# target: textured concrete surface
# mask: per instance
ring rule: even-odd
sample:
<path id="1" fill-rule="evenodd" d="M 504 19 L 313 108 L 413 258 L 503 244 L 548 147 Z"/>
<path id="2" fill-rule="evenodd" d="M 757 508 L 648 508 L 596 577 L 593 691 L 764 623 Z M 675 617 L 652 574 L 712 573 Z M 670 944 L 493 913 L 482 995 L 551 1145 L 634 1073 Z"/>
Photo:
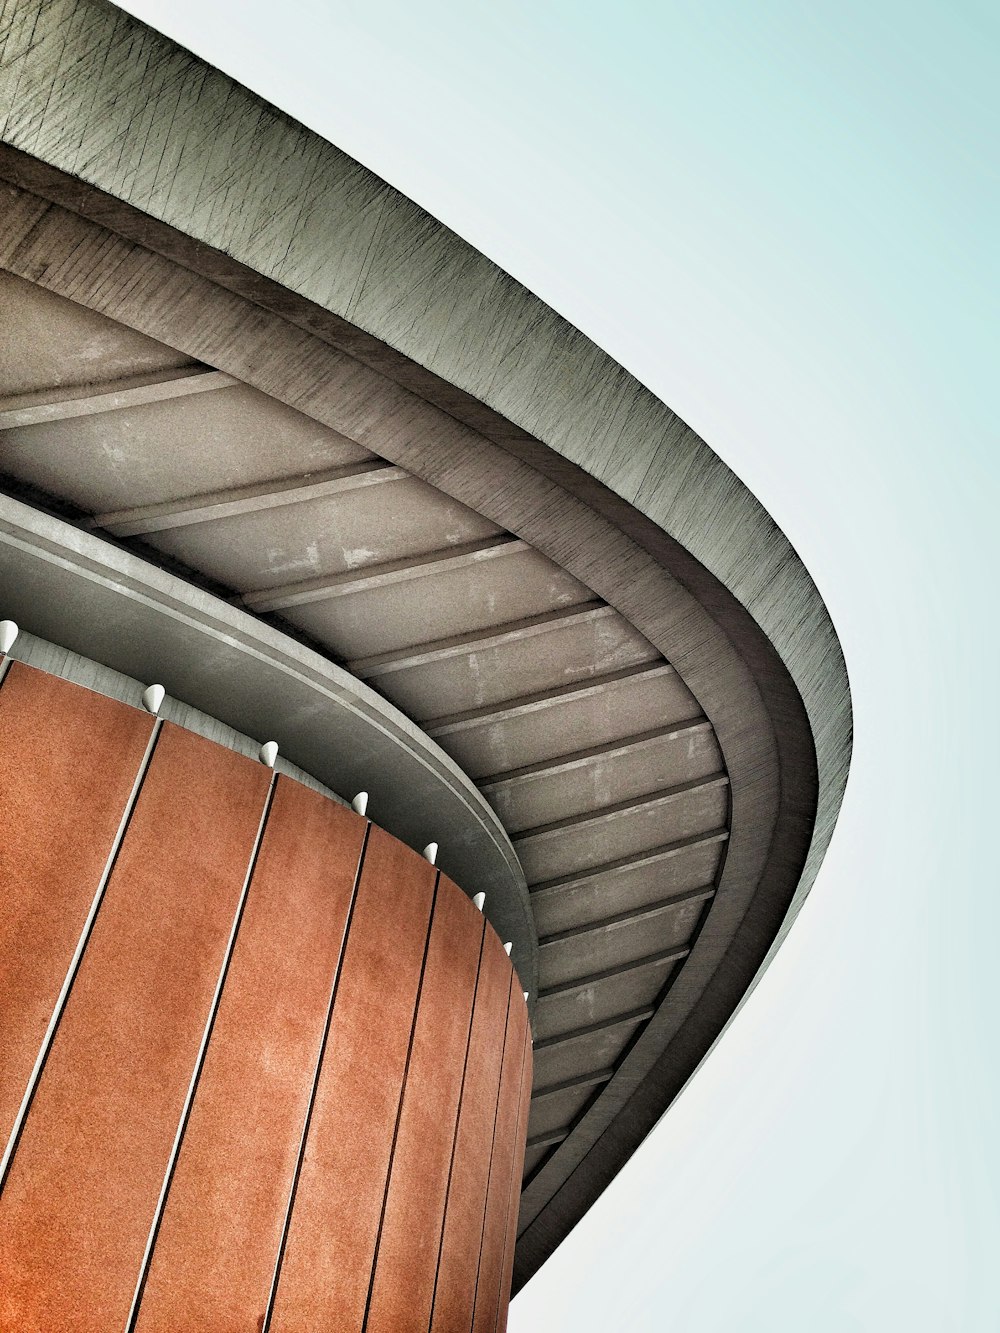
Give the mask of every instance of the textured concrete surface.
<path id="1" fill-rule="evenodd" d="M 674 536 L 734 593 L 776 645 L 806 703 L 820 754 L 820 810 L 805 885 L 814 875 L 836 817 L 850 753 L 850 704 L 842 653 L 821 597 L 787 541 L 759 503 L 695 433 L 596 346 L 483 256 L 356 162 L 227 78 L 112 6 L 92 0 L 6 0 L 0 12 L 0 130 L 4 141 L 106 191 L 350 321 L 477 398 L 596 477 Z"/>
<path id="2" fill-rule="evenodd" d="M 256 326 L 243 315 L 212 356 L 187 349 L 253 384 L 273 340 L 264 315 L 268 310 L 355 358 L 447 415 L 431 448 L 409 447 L 413 402 L 387 392 L 391 433 L 383 453 L 438 484 L 449 467 L 464 501 L 535 544 L 623 611 L 668 653 L 718 729 L 723 706 L 717 677 L 735 642 L 747 645 L 729 677 L 751 676 L 729 692 L 730 728 L 718 734 L 733 781 L 733 824 L 751 831 L 731 847 L 724 874 L 745 884 L 745 896 L 718 903 L 698 946 L 720 958 L 737 922 L 744 938 L 780 942 L 816 873 L 839 809 L 850 753 L 850 704 L 844 660 L 821 598 L 787 541 L 751 494 L 687 426 L 587 339 L 449 231 L 343 154 L 131 18 L 89 0 L 17 0 L 0 8 L 0 135 L 12 147 L 106 193 L 102 197 L 65 180 L 52 196 L 258 305 Z M 674 1010 L 653 1020 L 580 1132 L 542 1170 L 525 1199 L 522 1276 L 545 1255 L 601 1185 L 582 1169 L 601 1141 L 606 1178 L 640 1126 L 651 1124 L 738 1003 L 733 980 L 692 957 L 673 988 Z M 156 317 L 157 276 L 129 250 L 95 234 L 60 266 L 34 239 L 47 225 L 33 218 L 24 237 L 22 274 L 80 299 L 103 300 L 108 281 L 74 290 L 75 274 L 104 250 L 120 267 L 113 300 L 122 306 L 130 282 Z M 468 445 L 460 424 L 534 470 L 521 491 L 532 521 L 489 511 L 497 480 L 486 467 L 472 480 L 446 456 Z M 294 404 L 335 426 L 329 402 L 311 382 L 323 361 L 311 346 L 286 347 Z M 763 630 L 803 701 L 816 759 L 789 738 L 798 704 L 739 619 L 743 611 Z M 767 862 L 773 832 L 790 846 L 775 874 L 794 877 L 798 887 L 783 922 L 773 914 L 787 888 L 751 894 Z M 626 559 L 600 526 L 581 521 L 580 506 L 559 511 L 558 485 L 633 541 Z M 674 589 L 654 584 L 636 549 L 674 574 Z M 766 693 L 772 752 L 750 714 Z M 769 793 L 786 805 L 761 819 L 753 807 Z M 748 708 L 742 731 L 731 717 L 737 699 Z M 336 410 L 350 414 L 355 405 L 347 392 Z M 139 223 L 125 215 L 115 200 L 138 210 Z M 554 481 L 548 492 L 539 491 L 538 476 Z M 28 188 L 54 189 L 38 177 Z M 707 609 L 715 627 L 694 615 Z"/>

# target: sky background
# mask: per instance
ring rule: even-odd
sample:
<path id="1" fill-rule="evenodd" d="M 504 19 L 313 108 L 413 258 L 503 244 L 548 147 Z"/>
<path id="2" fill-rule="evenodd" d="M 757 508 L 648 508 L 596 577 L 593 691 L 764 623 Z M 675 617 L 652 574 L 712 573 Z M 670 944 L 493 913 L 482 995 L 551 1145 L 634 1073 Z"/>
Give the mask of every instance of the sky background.
<path id="1" fill-rule="evenodd" d="M 511 1333 L 677 1330 L 681 1333 L 994 1333 L 1000 1326 L 1000 1123 L 998 1119 L 1000 884 L 996 858 L 998 433 L 996 424 L 998 183 L 994 143 L 1000 118 L 1000 8 L 986 0 L 680 3 L 428 0 L 135 0 L 124 6 L 323 134 L 451 226 L 593 338 L 686 419 L 756 493 L 794 543 L 825 597 L 845 650 L 855 700 L 856 750 L 844 808 L 826 863 L 790 937 L 736 1021 L 646 1143 L 510 1309 Z"/>

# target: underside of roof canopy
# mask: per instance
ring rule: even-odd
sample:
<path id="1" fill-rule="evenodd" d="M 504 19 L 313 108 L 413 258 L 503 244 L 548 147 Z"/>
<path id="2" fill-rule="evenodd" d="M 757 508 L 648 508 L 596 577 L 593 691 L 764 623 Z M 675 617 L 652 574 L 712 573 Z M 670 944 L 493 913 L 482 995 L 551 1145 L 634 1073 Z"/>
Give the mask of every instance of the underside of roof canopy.
<path id="1" fill-rule="evenodd" d="M 528 1279 L 635 1150 L 721 1032 L 794 918 L 826 849 L 839 808 L 850 755 L 850 702 L 843 656 L 819 594 L 788 542 L 753 496 L 692 431 L 614 362 L 492 263 L 338 150 L 125 14 L 89 0 L 16 1 L 0 19 L 0 488 L 0 549 L 8 551 L 0 594 L 27 629 L 133 673 L 135 646 L 31 599 L 24 562 L 114 570 L 122 586 L 147 566 L 250 640 L 290 644 L 377 695 L 475 814 L 461 863 L 443 866 L 472 894 L 480 867 L 496 897 L 532 1007 L 535 1075 L 514 1287 Z M 283 753 L 332 787 L 354 778 L 318 745 L 316 728 L 288 716 Z M 370 784 L 402 821 L 416 798 L 409 769 L 382 764 Z M 206 683 L 186 676 L 189 704 L 222 714 Z M 225 721 L 253 732 L 235 696 Z"/>

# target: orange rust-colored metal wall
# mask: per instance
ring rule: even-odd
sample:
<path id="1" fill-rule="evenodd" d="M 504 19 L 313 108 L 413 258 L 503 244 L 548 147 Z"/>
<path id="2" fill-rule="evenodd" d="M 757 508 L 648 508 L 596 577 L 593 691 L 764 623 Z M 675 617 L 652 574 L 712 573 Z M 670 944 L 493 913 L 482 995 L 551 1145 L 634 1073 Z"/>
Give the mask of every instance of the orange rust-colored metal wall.
<path id="1" fill-rule="evenodd" d="M 497 1332 L 505 1327 L 531 1068 L 530 1034 L 520 986 L 498 938 L 462 891 L 410 849 L 344 807 L 211 741 L 15 662 L 0 684 L 4 761 L 0 771 L 0 1147 L 6 1144 L 0 1188 L 0 1326 L 24 1333 L 166 1333 L 294 1333 L 306 1329 Z"/>
<path id="2" fill-rule="evenodd" d="M 6 1142 L 101 880 L 153 726 L 153 719 L 137 710 L 13 662 L 0 690 L 0 878 L 0 1031 L 3 1045 L 0 1063 L 0 1141 Z"/>

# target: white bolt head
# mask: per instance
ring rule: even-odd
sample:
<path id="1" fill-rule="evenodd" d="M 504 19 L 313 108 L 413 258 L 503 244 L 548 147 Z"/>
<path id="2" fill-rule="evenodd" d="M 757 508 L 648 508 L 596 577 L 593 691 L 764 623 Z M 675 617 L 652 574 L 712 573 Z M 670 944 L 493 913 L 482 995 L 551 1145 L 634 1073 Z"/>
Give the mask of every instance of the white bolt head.
<path id="1" fill-rule="evenodd" d="M 431 865 L 435 865 L 438 852 L 438 844 L 435 842 L 430 842 L 423 850 L 422 855 Z"/>
<path id="2" fill-rule="evenodd" d="M 512 948 L 512 942 L 505 942 L 503 947 L 507 955 L 510 956 Z"/>
<path id="3" fill-rule="evenodd" d="M 278 743 L 274 741 L 269 741 L 261 745 L 259 752 L 259 757 L 260 761 L 270 768 L 274 768 L 278 754 Z"/>
<path id="4" fill-rule="evenodd" d="M 526 1003 L 528 1002 L 529 998 L 529 992 L 524 990 L 523 995 L 524 999 Z"/>
<path id="5" fill-rule="evenodd" d="M 366 815 L 369 797 L 367 792 L 361 791 L 353 799 L 351 804 L 354 812 L 363 817 Z"/>
<path id="6" fill-rule="evenodd" d="M 165 697 L 165 688 L 159 684 L 152 684 L 146 688 L 142 695 L 142 706 L 153 715 L 157 715 Z"/>
<path id="7" fill-rule="evenodd" d="M 19 634 L 19 627 L 13 620 L 4 620 L 0 622 L 0 653 L 7 654 L 13 646 Z"/>
<path id="8" fill-rule="evenodd" d="M 473 896 L 472 900 L 474 905 L 480 912 L 484 911 L 486 896 L 485 892 L 479 892 Z"/>

